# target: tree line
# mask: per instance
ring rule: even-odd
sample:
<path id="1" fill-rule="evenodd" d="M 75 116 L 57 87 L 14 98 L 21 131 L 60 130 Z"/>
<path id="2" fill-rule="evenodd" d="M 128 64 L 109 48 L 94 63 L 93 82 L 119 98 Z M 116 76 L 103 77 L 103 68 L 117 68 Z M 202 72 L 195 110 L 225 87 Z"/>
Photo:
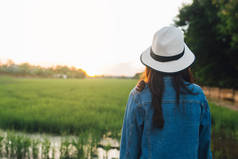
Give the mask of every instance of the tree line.
<path id="1" fill-rule="evenodd" d="M 77 67 L 71 67 L 59 65 L 50 67 L 43 67 L 29 64 L 29 63 L 16 64 L 11 60 L 9 60 L 5 63 L 0 63 L 0 74 L 16 76 L 34 77 L 53 78 L 83 78 L 87 77 L 87 73 L 84 70 L 76 68 Z"/>

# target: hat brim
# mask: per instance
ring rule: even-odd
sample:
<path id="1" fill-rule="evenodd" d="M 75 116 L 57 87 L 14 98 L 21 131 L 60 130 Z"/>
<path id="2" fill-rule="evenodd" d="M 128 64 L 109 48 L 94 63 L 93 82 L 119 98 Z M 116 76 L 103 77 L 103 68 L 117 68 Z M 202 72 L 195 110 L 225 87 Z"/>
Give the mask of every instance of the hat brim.
<path id="1" fill-rule="evenodd" d="M 160 62 L 153 59 L 150 55 L 150 53 L 151 47 L 150 47 L 143 52 L 140 57 L 140 59 L 142 63 L 143 64 L 158 71 L 168 73 L 173 73 L 181 71 L 185 69 L 191 65 L 194 61 L 195 60 L 195 56 L 185 43 L 184 42 L 185 47 L 184 54 L 182 57 L 177 60 L 165 62 Z"/>

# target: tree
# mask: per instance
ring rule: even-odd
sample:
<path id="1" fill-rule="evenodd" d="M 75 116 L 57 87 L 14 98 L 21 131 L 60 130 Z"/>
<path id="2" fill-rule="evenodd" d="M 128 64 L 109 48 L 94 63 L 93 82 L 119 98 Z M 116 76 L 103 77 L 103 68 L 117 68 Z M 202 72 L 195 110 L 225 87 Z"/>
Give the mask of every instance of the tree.
<path id="1" fill-rule="evenodd" d="M 238 48 L 238 1 L 236 0 L 213 0 L 213 4 L 217 6 L 219 9 L 218 16 L 221 20 L 221 24 L 220 22 L 217 27 L 218 27 L 219 32 L 225 37 L 229 38 L 230 42 L 230 46 L 233 48 Z M 227 38 L 226 40 L 228 40 Z"/>
<path id="2" fill-rule="evenodd" d="M 193 66 L 193 70 L 198 83 L 204 85 L 238 88 L 238 64 L 233 61 L 237 61 L 237 49 L 233 46 L 231 41 L 233 34 L 223 34 L 221 28 L 222 28 L 224 19 L 220 15 L 222 11 L 221 8 L 223 8 L 219 2 L 208 0 L 193 0 L 192 4 L 184 5 L 180 10 L 176 20 L 175 19 L 175 24 L 184 28 L 185 36 L 185 41 L 191 49 L 195 54 L 196 60 Z M 238 21 L 231 20 L 233 25 L 238 24 Z"/>
<path id="3" fill-rule="evenodd" d="M 31 65 L 28 63 L 23 63 L 18 66 L 18 67 L 20 71 L 21 74 L 24 75 L 30 74 L 31 70 Z"/>
<path id="4" fill-rule="evenodd" d="M 9 74 L 17 76 L 21 76 L 46 77 L 62 77 L 66 76 L 69 78 L 83 78 L 87 77 L 87 73 L 83 70 L 82 69 L 78 69 L 75 67 L 61 66 L 59 65 L 55 67 L 47 67 L 49 68 L 39 66 L 35 66 L 28 63 L 16 64 L 11 60 L 8 60 L 6 64 L 0 64 L 0 73 Z"/>
<path id="5" fill-rule="evenodd" d="M 218 16 L 222 22 L 217 25 L 218 32 L 222 35 L 219 38 L 225 42 L 226 42 L 230 49 L 226 51 L 226 54 L 231 58 L 229 59 L 232 66 L 236 68 L 237 71 L 238 69 L 237 61 L 238 57 L 238 1 L 236 0 L 213 0 L 213 4 L 215 4 L 219 9 Z"/>
<path id="6" fill-rule="evenodd" d="M 143 71 L 142 73 L 140 72 L 141 73 L 136 73 L 133 77 L 133 79 L 140 79 L 141 75 L 142 77 Z"/>

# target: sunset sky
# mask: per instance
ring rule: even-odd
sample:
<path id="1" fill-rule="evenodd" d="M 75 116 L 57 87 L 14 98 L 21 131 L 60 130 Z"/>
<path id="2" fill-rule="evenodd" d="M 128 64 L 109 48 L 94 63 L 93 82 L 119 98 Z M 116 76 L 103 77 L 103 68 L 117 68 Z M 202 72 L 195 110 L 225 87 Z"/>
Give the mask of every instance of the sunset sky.
<path id="1" fill-rule="evenodd" d="M 28 62 L 35 65 L 50 66 L 59 64 L 62 65 L 74 66 L 84 69 L 90 75 L 98 75 L 102 74 L 109 75 L 122 75 L 131 76 L 138 72 L 144 70 L 144 66 L 141 64 L 139 59 L 141 52 L 151 45 L 153 33 L 162 27 L 173 23 L 173 20 L 178 13 L 178 9 L 185 2 L 190 4 L 191 0 L 110 0 L 17 0 L 5 0 L 0 2 L 0 60 L 4 61 L 7 59 L 11 59 L 17 63 Z"/>

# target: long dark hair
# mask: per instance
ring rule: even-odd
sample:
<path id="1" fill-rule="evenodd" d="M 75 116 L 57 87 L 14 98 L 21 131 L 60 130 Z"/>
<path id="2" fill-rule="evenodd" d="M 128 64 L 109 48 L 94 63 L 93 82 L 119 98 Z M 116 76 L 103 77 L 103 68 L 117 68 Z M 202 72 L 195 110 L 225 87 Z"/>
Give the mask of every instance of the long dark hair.
<path id="1" fill-rule="evenodd" d="M 164 126 L 164 120 L 162 110 L 162 98 L 164 90 L 165 84 L 164 86 L 163 76 L 168 75 L 172 77 L 172 84 L 176 92 L 176 101 L 177 107 L 179 104 L 179 100 L 181 92 L 183 94 L 189 93 L 190 94 L 195 94 L 190 90 L 188 89 L 186 84 L 183 82 L 186 81 L 190 83 L 194 83 L 194 79 L 190 68 L 187 68 L 179 72 L 173 73 L 163 73 L 148 67 L 147 66 L 139 81 L 137 84 L 136 89 L 141 92 L 144 88 L 146 83 L 148 86 L 151 92 L 152 96 L 152 106 L 154 110 L 153 117 L 153 123 L 152 121 L 153 128 L 157 128 L 162 129 Z"/>

